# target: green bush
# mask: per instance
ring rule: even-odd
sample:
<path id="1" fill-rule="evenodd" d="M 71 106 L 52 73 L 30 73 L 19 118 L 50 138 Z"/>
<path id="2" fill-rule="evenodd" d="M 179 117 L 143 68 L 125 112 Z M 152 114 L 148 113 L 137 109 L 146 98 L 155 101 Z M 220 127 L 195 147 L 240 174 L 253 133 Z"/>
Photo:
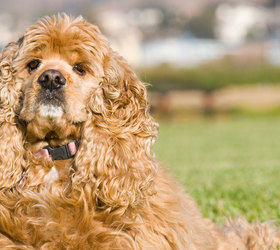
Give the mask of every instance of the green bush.
<path id="1" fill-rule="evenodd" d="M 245 63 L 239 64 L 226 60 L 210 64 L 206 64 L 195 68 L 176 68 L 166 65 L 149 68 L 141 68 L 138 72 L 142 80 L 151 84 L 149 88 L 150 91 L 166 91 L 176 89 L 178 90 L 183 89 L 200 89 L 206 91 L 210 91 L 231 85 L 264 84 L 280 84 L 280 68 L 269 64 L 247 64 Z"/>

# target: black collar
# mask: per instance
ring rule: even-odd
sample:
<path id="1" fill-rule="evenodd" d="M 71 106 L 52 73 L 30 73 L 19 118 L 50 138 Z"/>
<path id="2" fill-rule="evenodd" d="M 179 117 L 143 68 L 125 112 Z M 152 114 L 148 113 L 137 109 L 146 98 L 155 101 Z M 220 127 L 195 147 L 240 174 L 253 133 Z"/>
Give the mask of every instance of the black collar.
<path id="1" fill-rule="evenodd" d="M 41 150 L 39 151 L 46 150 L 44 154 L 52 158 L 53 161 L 58 160 L 62 160 L 69 159 L 75 156 L 76 153 L 79 146 L 79 139 L 75 139 L 64 145 L 55 147 L 47 146 L 45 147 Z"/>

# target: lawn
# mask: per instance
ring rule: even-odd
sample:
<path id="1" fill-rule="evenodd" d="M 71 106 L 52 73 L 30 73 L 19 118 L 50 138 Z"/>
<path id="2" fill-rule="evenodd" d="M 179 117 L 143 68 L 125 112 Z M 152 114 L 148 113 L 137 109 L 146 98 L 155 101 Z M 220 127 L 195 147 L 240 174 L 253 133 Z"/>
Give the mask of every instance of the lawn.
<path id="1" fill-rule="evenodd" d="M 258 219 L 259 221 L 274 220 L 279 226 L 280 222 L 280 117 L 237 117 L 223 120 L 207 119 L 182 123 L 161 121 L 159 139 L 154 148 L 158 160 L 164 164 L 176 178 L 196 200 L 203 215 L 212 219 L 216 222 L 222 224 L 227 217 L 242 215 L 250 221 Z"/>

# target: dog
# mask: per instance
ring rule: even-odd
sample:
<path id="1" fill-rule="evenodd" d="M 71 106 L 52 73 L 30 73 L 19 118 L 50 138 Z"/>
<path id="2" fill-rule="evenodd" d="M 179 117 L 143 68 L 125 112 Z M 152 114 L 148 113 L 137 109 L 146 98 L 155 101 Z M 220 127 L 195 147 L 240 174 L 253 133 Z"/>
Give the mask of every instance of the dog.
<path id="1" fill-rule="evenodd" d="M 150 115 L 147 97 L 146 84 L 140 81 L 124 59 L 110 48 L 107 41 L 97 27 L 86 22 L 82 17 L 72 18 L 63 13 L 56 16 L 43 18 L 30 27 L 18 41 L 9 43 L 2 51 L 0 62 L 0 234 L 0 249 L 183 249 L 276 249 L 280 241 L 279 229 L 268 223 L 250 225 L 246 220 L 240 218 L 228 221 L 227 225 L 221 228 L 202 216 L 192 198 L 166 172 L 156 161 L 151 149 L 157 138 L 158 125 Z"/>

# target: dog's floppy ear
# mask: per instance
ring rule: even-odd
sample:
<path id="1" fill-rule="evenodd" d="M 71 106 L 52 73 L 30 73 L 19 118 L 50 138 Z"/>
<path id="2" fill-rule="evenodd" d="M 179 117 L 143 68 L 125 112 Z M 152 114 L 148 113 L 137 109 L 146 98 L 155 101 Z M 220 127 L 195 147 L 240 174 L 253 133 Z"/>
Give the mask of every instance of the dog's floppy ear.
<path id="1" fill-rule="evenodd" d="M 105 55 L 103 64 L 105 76 L 100 88 L 96 90 L 90 102 L 90 106 L 92 110 L 92 119 L 88 120 L 85 125 L 80 148 L 76 160 L 77 173 L 73 180 L 77 183 L 94 183 L 95 196 L 99 205 L 105 209 L 108 207 L 119 208 L 134 207 L 145 199 L 146 196 L 151 195 L 154 177 L 157 166 L 150 150 L 156 139 L 158 126 L 150 115 L 145 84 L 141 82 L 133 72 L 124 59 L 119 56 L 108 48 L 108 54 Z"/>
<path id="2" fill-rule="evenodd" d="M 23 38 L 17 43 L 10 43 L 4 48 L 0 57 L 0 189 L 13 187 L 20 179 L 22 174 L 22 168 L 24 168 L 25 164 L 23 157 L 24 152 L 23 141 L 24 136 L 17 123 L 17 111 L 19 106 L 21 91 L 21 84 L 16 82 L 14 77 L 15 73 L 12 65 L 17 53 L 19 47 L 23 40 Z"/>

